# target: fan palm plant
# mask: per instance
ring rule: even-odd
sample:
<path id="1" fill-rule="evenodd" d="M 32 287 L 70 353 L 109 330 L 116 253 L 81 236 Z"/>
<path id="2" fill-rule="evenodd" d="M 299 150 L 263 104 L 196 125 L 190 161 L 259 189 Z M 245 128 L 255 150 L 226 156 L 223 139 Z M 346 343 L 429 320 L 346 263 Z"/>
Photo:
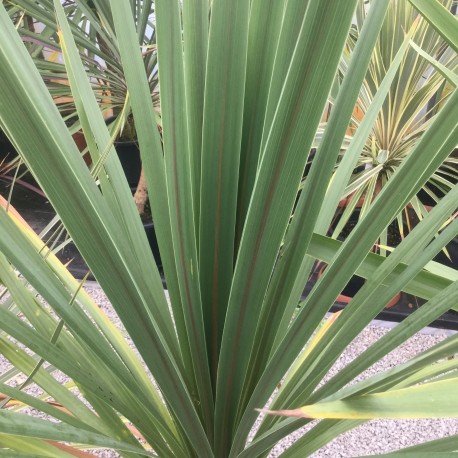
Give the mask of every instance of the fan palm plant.
<path id="1" fill-rule="evenodd" d="M 105 2 L 86 0 L 79 2 L 63 2 L 63 7 L 77 44 L 79 52 L 98 103 L 111 127 L 112 132 L 117 132 L 122 139 L 132 142 L 137 140 L 135 129 L 132 119 L 126 84 L 118 46 L 115 38 L 113 18 Z M 70 86 L 66 67 L 63 62 L 54 9 L 52 2 L 36 2 L 27 0 L 9 1 L 5 5 L 46 84 L 76 141 L 83 153 L 87 151 L 86 142 L 80 133 L 81 125 L 78 119 L 75 102 Z M 157 56 L 155 42 L 155 29 L 153 19 L 154 5 L 152 1 L 132 2 L 132 12 L 142 52 L 142 57 L 149 84 L 151 97 L 156 108 L 159 103 L 157 88 Z M 134 198 L 140 213 L 143 213 L 147 197 L 144 173 L 141 173 L 140 180 Z M 18 164 L 18 158 L 4 165 L 5 172 L 13 172 Z M 160 124 L 159 115 L 156 123 Z"/>
<path id="2" fill-rule="evenodd" d="M 103 1 L 84 0 L 76 2 L 70 1 L 63 2 L 63 7 L 88 76 L 100 107 L 108 116 L 120 114 L 128 100 L 126 96 L 127 92 L 119 48 L 115 36 L 113 19 L 110 10 Z M 48 1 L 36 2 L 25 0 L 13 1 L 7 0 L 5 6 L 35 63 L 55 100 L 57 106 L 67 120 L 74 121 L 77 116 L 75 101 L 69 84 L 67 70 L 63 62 L 53 3 Z M 157 106 L 158 98 L 156 91 L 157 83 L 157 61 L 155 28 L 153 20 L 154 6 L 152 1 L 132 2 L 132 13 L 135 19 L 135 25 L 152 98 Z"/>
<path id="3" fill-rule="evenodd" d="M 155 6 L 163 138 L 159 133 L 132 9 L 136 1 L 98 2 L 112 13 L 115 43 L 118 47 L 139 141 L 169 296 L 165 292 L 93 89 L 89 83 L 73 29 L 59 0 L 54 1 L 59 37 L 71 90 L 93 163 L 90 171 L 83 161 L 36 66 L 5 9 L 0 4 L 0 122 L 50 200 L 112 304 L 136 350 L 47 249 L 11 209 L 0 209 L 0 276 L 4 301 L 0 309 L 0 351 L 15 367 L 1 376 L 0 451 L 9 456 L 84 456 L 78 448 L 113 447 L 124 456 L 197 457 L 264 457 L 279 440 L 316 417 L 322 420 L 283 455 L 307 456 L 339 434 L 370 418 L 456 416 L 457 360 L 448 358 L 457 353 L 458 339 L 455 335 L 404 364 L 347 388 L 348 382 L 453 305 L 458 300 L 458 282 L 423 271 L 423 267 L 457 233 L 457 220 L 435 235 L 455 209 L 458 187 L 454 187 L 387 259 L 370 253 L 370 248 L 386 226 L 436 170 L 457 143 L 458 94 L 455 90 L 407 159 L 377 197 L 364 220 L 344 243 L 320 235 L 319 221 L 334 201 L 334 211 L 342 194 L 327 189 L 389 1 L 373 1 L 325 132 L 292 219 L 298 186 L 335 75 L 357 2 L 236 0 L 202 1 L 157 0 Z M 430 301 L 328 382 L 319 384 L 338 357 L 394 294 L 402 288 Z M 326 312 L 354 272 L 369 278 L 361 291 L 339 317 L 327 322 Z M 308 263 L 320 258 L 330 265 L 298 312 L 297 308 Z M 452 20 L 435 1 L 424 14 L 453 45 L 457 44 Z M 401 56 L 387 75 L 372 108 L 378 112 L 395 75 Z M 446 439 L 420 446 L 419 450 L 456 450 L 456 442 Z M 53 422 L 14 412 L 27 405 L 59 421 Z M 302 418 L 258 415 L 270 401 L 270 409 Z M 367 122 L 358 127 L 359 141 L 364 143 L 372 127 Z M 21 389 L 34 382 L 43 392 L 36 397 Z M 28 378 L 19 388 L 7 383 L 19 373 Z M 55 380 L 61 372 L 69 378 L 65 385 Z M 410 46 L 407 36 L 400 57 Z M 421 8 L 425 1 L 411 0 Z"/>

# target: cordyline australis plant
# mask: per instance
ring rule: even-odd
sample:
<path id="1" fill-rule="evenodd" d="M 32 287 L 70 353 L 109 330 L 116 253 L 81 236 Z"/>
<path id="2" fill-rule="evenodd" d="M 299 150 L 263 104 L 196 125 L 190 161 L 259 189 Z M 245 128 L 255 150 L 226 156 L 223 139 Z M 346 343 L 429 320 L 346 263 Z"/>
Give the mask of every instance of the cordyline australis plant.
<path id="1" fill-rule="evenodd" d="M 365 115 L 372 116 L 374 100 L 387 74 L 396 65 L 396 60 L 401 59 L 398 70 L 391 84 L 386 98 L 373 123 L 371 131 L 359 158 L 352 154 L 344 160 L 350 163 L 354 172 L 344 194 L 347 199 L 345 210 L 333 235 L 338 236 L 357 206 L 361 208 L 359 218 L 364 216 L 374 197 L 389 181 L 398 167 L 403 163 L 434 118 L 440 111 L 455 84 L 449 82 L 444 70 L 456 71 L 458 63 L 457 54 L 427 22 L 418 20 L 418 12 L 409 2 L 392 1 L 389 7 L 374 50 L 357 102 L 350 132 L 360 124 Z M 428 196 L 430 201 L 437 202 L 439 195 L 448 191 L 457 180 L 456 165 L 458 161 L 455 157 L 449 157 L 421 189 L 424 196 Z M 415 194 L 407 204 L 411 211 L 406 208 L 397 217 L 396 227 L 403 236 L 404 218 L 410 231 L 412 214 L 416 214 L 416 219 L 421 219 L 429 210 Z M 348 52 L 353 49 L 367 12 L 364 2 L 360 2 L 355 15 L 356 20 L 346 46 Z M 405 31 L 411 29 L 412 46 L 404 52 L 398 53 L 405 43 Z M 345 74 L 348 63 L 344 51 L 341 63 L 341 71 Z M 453 0 L 441 0 L 441 4 L 448 10 L 452 9 Z M 388 245 L 387 229 L 381 234 L 381 245 Z M 344 143 L 342 150 L 347 149 Z"/>
<path id="2" fill-rule="evenodd" d="M 316 221 L 322 211 L 340 200 L 339 190 L 326 191 L 389 1 L 373 1 L 300 198 L 295 202 L 301 177 L 339 62 L 357 1 L 212 0 L 210 12 L 208 1 L 157 0 L 155 6 L 163 135 L 161 144 L 130 1 L 102 2 L 112 17 L 139 141 L 170 301 L 169 305 L 139 218 L 60 1 L 54 5 L 70 85 L 93 162 L 92 171 L 85 165 L 44 83 L 4 7 L 0 5 L 0 122 L 48 197 L 114 307 L 141 357 L 132 351 L 125 338 L 11 208 L 0 211 L 0 270 L 4 302 L 0 310 L 0 351 L 15 367 L 1 376 L 0 451 L 9 456 L 88 456 L 80 448 L 112 447 L 124 456 L 197 457 L 263 457 L 282 438 L 314 418 L 322 419 L 282 456 L 305 457 L 343 432 L 370 418 L 456 416 L 457 360 L 458 336 L 453 336 L 402 365 L 348 387 L 348 383 L 375 362 L 454 305 L 458 298 L 458 284 L 422 269 L 458 231 L 456 220 L 434 237 L 455 209 L 458 187 L 454 187 L 386 259 L 368 252 L 379 235 L 457 145 L 458 94 L 454 91 L 442 109 L 344 244 L 317 234 Z M 430 301 L 324 384 L 320 383 L 337 358 L 397 291 L 403 289 Z M 410 0 L 456 51 L 456 20 L 435 1 Z M 326 321 L 326 312 L 354 272 L 368 280 L 341 315 Z M 298 310 L 310 260 L 322 259 L 330 265 Z M 456 437 L 418 446 L 415 452 L 456 450 Z M 254 424 L 274 393 L 269 409 L 300 418 L 266 415 L 255 432 Z M 15 412 L 27 405 L 59 421 L 52 422 Z M 35 398 L 22 389 L 28 382 L 38 385 L 44 393 Z M 14 388 L 7 382 L 22 373 L 27 382 Z M 60 385 L 52 375 L 58 368 L 70 381 Z M 360 139 L 369 134 L 371 126 L 360 126 Z"/>

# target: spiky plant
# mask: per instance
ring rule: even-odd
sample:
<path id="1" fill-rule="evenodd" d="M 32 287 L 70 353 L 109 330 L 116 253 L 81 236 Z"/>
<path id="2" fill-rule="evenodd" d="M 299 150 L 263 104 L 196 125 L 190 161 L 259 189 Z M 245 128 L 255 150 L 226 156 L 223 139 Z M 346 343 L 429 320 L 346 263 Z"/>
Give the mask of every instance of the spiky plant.
<path id="1" fill-rule="evenodd" d="M 302 174 L 347 38 L 357 0 L 336 1 L 220 0 L 157 0 L 155 4 L 163 141 L 160 137 L 132 9 L 138 1 L 99 1 L 113 16 L 113 39 L 119 50 L 142 156 L 169 297 L 169 303 L 135 207 L 77 45 L 78 40 L 59 0 L 54 1 L 60 40 L 73 97 L 92 158 L 92 170 L 85 165 L 40 74 L 4 6 L 0 6 L 0 122 L 53 205 L 122 322 L 126 335 L 120 332 L 12 210 L 0 210 L 0 270 L 4 301 L 0 309 L 0 351 L 15 367 L 2 375 L 0 389 L 5 399 L 0 415 L 0 452 L 9 456 L 84 456 L 78 448 L 110 447 L 127 456 L 247 458 L 265 456 L 278 441 L 315 417 L 322 420 L 282 455 L 288 457 L 309 455 L 341 433 L 370 418 L 457 416 L 457 362 L 453 357 L 458 347 L 456 335 L 400 366 L 346 388 L 347 383 L 454 304 L 458 298 L 458 283 L 427 272 L 422 267 L 457 233 L 457 220 L 433 238 L 455 209 L 458 187 L 454 187 L 387 259 L 368 253 L 379 234 L 437 169 L 457 143 L 458 95 L 455 90 L 407 159 L 377 197 L 364 219 L 344 243 L 318 235 L 340 200 L 341 192 L 328 186 L 389 1 L 374 0 L 292 219 L 291 215 Z M 431 300 L 331 379 L 319 385 L 337 358 L 400 288 Z M 334 300 L 354 272 L 368 277 L 366 284 L 341 315 L 319 328 Z M 412 0 L 456 50 L 456 23 L 435 1 Z M 309 261 L 318 258 L 329 262 L 328 269 L 297 312 Z M 36 397 L 6 383 L 20 373 L 44 392 Z M 255 431 L 259 411 L 270 401 L 270 408 L 303 417 L 294 419 L 267 415 Z M 456 440 L 446 438 L 413 451 L 456 451 Z M 397 69 L 395 63 L 372 106 L 378 113 Z M 59 424 L 12 411 L 25 404 L 57 420 Z M 364 144 L 373 125 L 360 124 L 358 140 Z M 71 380 L 63 385 L 55 379 L 62 372 Z M 129 347 L 127 333 L 138 353 Z"/>
<path id="2" fill-rule="evenodd" d="M 344 155 L 354 133 L 366 114 L 370 113 L 373 101 L 405 40 L 405 31 L 412 29 L 411 38 L 412 44 L 401 57 L 401 63 L 384 102 L 373 123 L 372 129 L 359 155 L 345 159 L 353 162 L 354 169 L 344 193 L 342 203 L 344 209 L 333 234 L 337 237 L 358 207 L 358 218 L 364 217 L 374 198 L 387 183 L 410 154 L 452 93 L 454 85 L 443 72 L 443 68 L 456 73 L 458 62 L 456 53 L 433 27 L 423 20 L 419 20 L 418 12 L 409 2 L 395 1 L 391 2 L 358 97 L 348 135 L 341 148 Z M 409 231 L 415 225 L 417 220 L 423 218 L 440 197 L 452 188 L 458 177 L 458 158 L 450 156 L 421 188 L 420 195 L 414 195 L 397 217 L 395 226 L 403 238 L 405 226 Z M 345 76 L 348 66 L 348 59 L 359 37 L 367 12 L 366 2 L 360 0 L 355 16 L 356 20 L 348 39 L 341 63 L 341 71 Z M 386 228 L 381 235 L 381 245 L 392 245 Z M 442 0 L 441 4 L 448 10 L 452 9 L 453 0 Z"/>

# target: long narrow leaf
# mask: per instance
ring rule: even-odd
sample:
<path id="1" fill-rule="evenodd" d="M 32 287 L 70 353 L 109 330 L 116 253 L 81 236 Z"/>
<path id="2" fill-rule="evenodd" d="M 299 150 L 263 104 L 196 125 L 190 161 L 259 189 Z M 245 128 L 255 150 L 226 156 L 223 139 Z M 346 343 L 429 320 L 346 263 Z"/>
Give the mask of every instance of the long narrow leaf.
<path id="1" fill-rule="evenodd" d="M 63 424 L 58 424 L 50 422 L 24 415 L 16 414 L 4 410 L 0 410 L 0 423 L 2 432 L 13 435 L 17 435 L 29 437 L 71 442 L 82 443 L 117 449 L 128 452 L 137 453 L 143 456 L 150 456 L 150 453 L 138 447 L 133 447 L 130 445 L 99 434 L 91 433 Z"/>
<path id="2" fill-rule="evenodd" d="M 385 418 L 425 418 L 458 417 L 458 413 L 454 404 L 450 402 L 449 393 L 458 387 L 458 379 L 451 379 L 440 382 L 433 382 L 423 385 L 399 390 L 395 390 L 384 393 L 349 398 L 342 401 L 326 402 L 304 407 L 290 411 L 284 411 L 268 412 L 280 415 L 302 416 L 308 418 L 327 418 L 360 419 Z M 418 401 L 418 397 L 425 395 L 421 404 Z"/>
<path id="3" fill-rule="evenodd" d="M 163 106 L 164 148 L 172 235 L 174 246 L 174 252 L 182 304 L 187 330 L 197 392 L 197 405 L 205 430 L 210 438 L 212 437 L 213 423 L 213 399 L 211 386 L 209 364 L 207 356 L 207 343 L 205 339 L 201 294 L 199 280 L 200 276 L 198 260 L 193 206 L 191 178 L 189 174 L 190 162 L 185 112 L 182 108 L 185 104 L 184 70 L 183 66 L 180 15 L 180 6 L 177 0 L 166 2 L 161 1 L 156 3 L 156 13 L 158 17 L 158 46 L 159 72 L 162 83 L 161 90 L 161 102 Z"/>
<path id="4" fill-rule="evenodd" d="M 234 433 L 233 429 L 243 408 L 238 413 L 234 407 L 238 405 L 253 344 L 252 323 L 257 321 L 266 289 L 280 244 L 286 228 L 285 224 L 291 212 L 299 183 L 306 160 L 303 151 L 308 149 L 311 144 L 321 113 L 308 110 L 310 106 L 323 106 L 330 88 L 340 52 L 336 49 L 334 54 L 315 52 L 320 46 L 304 46 L 312 38 L 322 42 L 331 39 L 329 32 L 333 30 L 332 40 L 343 43 L 348 30 L 355 3 L 348 2 L 344 11 L 337 13 L 330 2 L 310 2 L 298 42 L 275 118 L 278 123 L 272 131 L 267 142 L 240 246 L 239 257 L 236 265 L 223 337 L 221 364 L 218 376 L 218 388 L 216 410 L 216 420 L 221 426 L 222 437 L 216 436 L 222 451 L 228 446 L 229 435 Z M 327 70 L 319 74 L 310 70 L 315 67 Z"/>
<path id="5" fill-rule="evenodd" d="M 416 8 L 454 50 L 458 53 L 458 38 L 456 32 L 458 25 L 458 20 L 437 1 L 435 0 L 431 1 L 425 0 L 409 0 L 412 5 Z"/>
<path id="6" fill-rule="evenodd" d="M 237 195 L 242 127 L 240 121 L 243 117 L 247 57 L 249 12 L 250 4 L 245 0 L 213 0 L 209 36 L 209 42 L 205 88 L 205 101 L 202 138 L 202 156 L 201 207 L 206 209 L 200 213 L 199 232 L 199 266 L 206 335 L 209 344 L 211 357 L 212 383 L 216 386 L 219 355 L 233 273 L 235 245 Z"/>

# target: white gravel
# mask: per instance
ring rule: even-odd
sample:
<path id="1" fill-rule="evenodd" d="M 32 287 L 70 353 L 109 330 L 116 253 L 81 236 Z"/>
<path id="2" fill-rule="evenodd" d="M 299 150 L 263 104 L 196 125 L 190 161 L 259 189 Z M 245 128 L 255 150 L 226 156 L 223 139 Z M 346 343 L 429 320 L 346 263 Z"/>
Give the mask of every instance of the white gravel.
<path id="1" fill-rule="evenodd" d="M 364 455 L 378 455 L 398 450 L 402 448 L 452 435 L 458 435 L 458 419 L 445 418 L 443 419 L 396 420 L 372 420 L 340 436 L 312 455 L 313 458 L 323 457 L 342 458 L 358 457 Z M 370 368 L 360 376 L 358 380 L 398 365 L 408 360 L 420 352 L 434 345 L 455 332 L 431 328 L 425 328 L 406 342 Z M 368 347 L 388 332 L 396 324 L 376 320 L 364 330 L 335 364 L 329 375 L 334 375 Z M 289 446 L 311 427 L 305 427 L 286 438 L 273 449 L 268 458 L 280 457 L 282 451 Z"/>
<path id="2" fill-rule="evenodd" d="M 433 420 L 377 420 L 371 421 L 340 436 L 319 451 L 313 454 L 313 458 L 324 457 L 341 458 L 348 457 L 355 457 L 363 455 L 377 455 L 397 450 L 404 447 L 451 435 L 458 435 L 458 419 L 435 419 Z M 455 332 L 430 328 L 426 328 L 362 374 L 361 378 L 393 367 L 411 358 L 420 351 L 430 347 Z M 396 324 L 380 321 L 374 321 L 352 344 L 332 368 L 330 375 L 336 373 L 370 345 L 389 331 Z M 115 323 L 119 324 L 119 320 L 101 290 L 95 282 L 88 282 L 85 288 Z M 271 451 L 269 458 L 280 456 L 282 452 L 307 430 L 311 426 L 307 426 L 287 437 Z M 119 457 L 118 453 L 108 450 L 100 450 L 92 452 L 97 456 L 107 458 Z M 0 356 L 0 374 L 10 367 L 9 363 Z M 38 412 L 29 411 L 32 415 Z"/>

